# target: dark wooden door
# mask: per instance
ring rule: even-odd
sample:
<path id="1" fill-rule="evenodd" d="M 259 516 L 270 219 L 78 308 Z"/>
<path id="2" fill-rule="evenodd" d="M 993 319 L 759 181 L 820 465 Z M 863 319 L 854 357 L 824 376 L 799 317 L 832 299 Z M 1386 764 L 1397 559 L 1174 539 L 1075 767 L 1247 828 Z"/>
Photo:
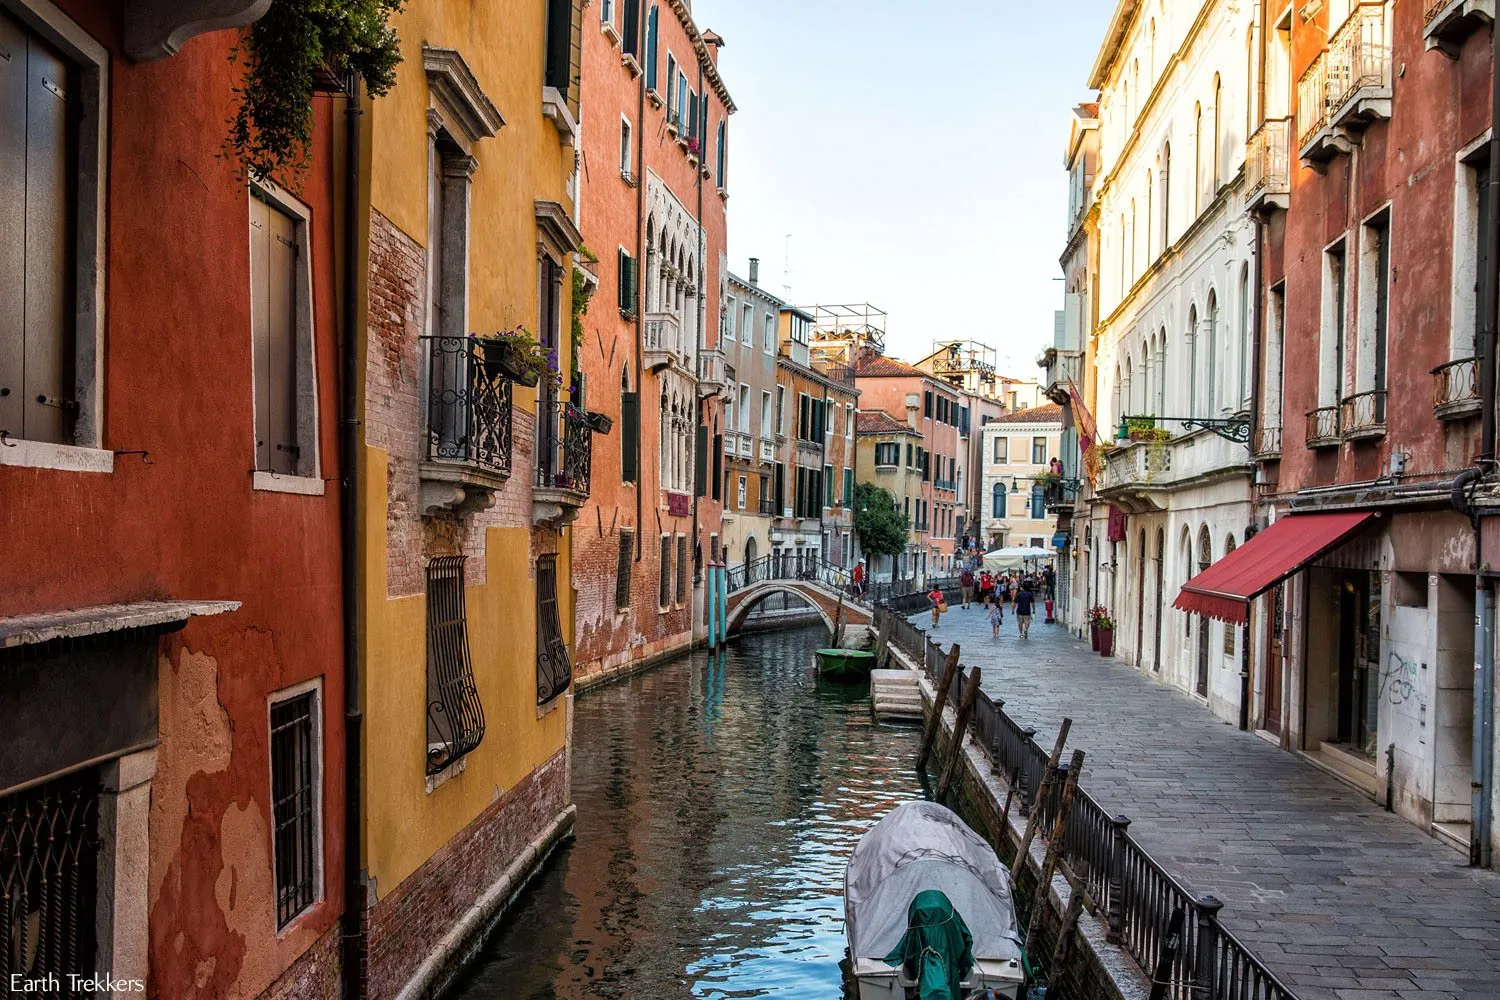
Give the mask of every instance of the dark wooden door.
<path id="1" fill-rule="evenodd" d="M 1279 585 L 1272 591 L 1267 625 L 1266 646 L 1267 651 L 1266 678 L 1263 690 L 1262 723 L 1266 730 L 1280 734 L 1282 722 L 1281 710 L 1282 696 L 1283 641 L 1285 629 L 1285 600 L 1284 585 Z"/>

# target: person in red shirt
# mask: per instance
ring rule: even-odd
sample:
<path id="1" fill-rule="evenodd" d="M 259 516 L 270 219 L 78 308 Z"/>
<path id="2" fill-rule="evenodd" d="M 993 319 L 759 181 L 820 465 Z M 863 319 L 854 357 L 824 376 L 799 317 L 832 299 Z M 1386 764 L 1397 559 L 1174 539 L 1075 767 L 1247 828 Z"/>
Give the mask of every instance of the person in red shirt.
<path id="1" fill-rule="evenodd" d="M 941 590 L 934 586 L 928 595 L 931 607 L 932 625 L 934 628 L 938 626 L 943 603 L 944 603 L 944 596 Z"/>
<path id="2" fill-rule="evenodd" d="M 972 572 L 966 565 L 960 573 L 960 583 L 962 606 L 964 609 L 968 609 L 972 596 L 974 581 L 974 577 Z"/>
<path id="3" fill-rule="evenodd" d="M 864 590 L 864 560 L 860 559 L 856 564 L 853 570 L 852 576 L 854 595 L 861 596 Z"/>

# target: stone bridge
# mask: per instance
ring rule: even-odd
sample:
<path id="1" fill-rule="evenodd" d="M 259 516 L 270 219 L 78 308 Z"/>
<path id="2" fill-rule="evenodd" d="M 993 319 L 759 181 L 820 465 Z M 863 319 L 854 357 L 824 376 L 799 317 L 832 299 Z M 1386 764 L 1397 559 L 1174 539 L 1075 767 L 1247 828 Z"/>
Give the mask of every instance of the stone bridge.
<path id="1" fill-rule="evenodd" d="M 802 598 L 815 609 L 831 632 L 839 605 L 840 591 L 834 587 L 823 583 L 796 579 L 766 579 L 743 585 L 729 594 L 727 600 L 727 633 L 731 635 L 737 633 L 747 613 L 764 598 L 776 592 L 790 593 Z M 845 625 L 870 625 L 873 619 L 869 605 L 856 603 L 845 593 L 842 608 L 842 620 Z"/>

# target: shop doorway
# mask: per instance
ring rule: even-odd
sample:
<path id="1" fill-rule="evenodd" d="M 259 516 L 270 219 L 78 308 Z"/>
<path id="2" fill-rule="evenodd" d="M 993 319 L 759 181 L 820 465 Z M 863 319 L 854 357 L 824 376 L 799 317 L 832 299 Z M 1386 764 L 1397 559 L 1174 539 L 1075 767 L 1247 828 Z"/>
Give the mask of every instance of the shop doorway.
<path id="1" fill-rule="evenodd" d="M 1436 647 L 1434 825 L 1451 839 L 1468 849 L 1472 802 L 1472 763 L 1474 636 L 1475 593 L 1472 577 L 1445 574 L 1437 578 L 1435 617 Z M 1399 674 L 1386 685 L 1403 696 L 1410 682 Z M 1404 672 L 1404 665 L 1392 664 L 1393 668 Z"/>
<path id="2" fill-rule="evenodd" d="M 1266 625 L 1266 647 L 1267 653 L 1265 679 L 1262 700 L 1262 727 L 1267 731 L 1280 735 L 1282 730 L 1282 691 L 1283 645 L 1285 633 L 1285 584 L 1274 587 L 1269 595 L 1269 612 Z"/>
<path id="3" fill-rule="evenodd" d="M 1337 722 L 1336 741 L 1358 756 L 1372 762 L 1377 754 L 1377 725 L 1380 642 L 1380 608 L 1379 576 L 1369 572 L 1340 574 L 1338 591 Z"/>

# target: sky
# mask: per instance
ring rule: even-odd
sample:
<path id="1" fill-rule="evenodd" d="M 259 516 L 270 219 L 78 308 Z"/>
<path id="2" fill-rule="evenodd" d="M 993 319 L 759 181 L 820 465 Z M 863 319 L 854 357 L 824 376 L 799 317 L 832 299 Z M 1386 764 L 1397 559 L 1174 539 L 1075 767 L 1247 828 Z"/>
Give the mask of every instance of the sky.
<path id="1" fill-rule="evenodd" d="M 928 353 L 934 340 L 975 339 L 996 348 L 1002 373 L 1030 379 L 1039 375 L 1034 358 L 1052 342 L 1053 312 L 1063 306 L 1059 258 L 1064 247 L 1067 186 L 1062 164 L 1071 107 L 1094 97 L 1085 84 L 1115 0 L 927 0 L 696 0 L 692 6 L 697 24 L 726 38 L 718 66 L 738 110 L 729 123 L 728 214 L 730 267 L 744 278 L 749 256 L 761 258 L 760 285 L 796 304 L 868 302 L 889 313 L 886 354 L 913 360 Z"/>

